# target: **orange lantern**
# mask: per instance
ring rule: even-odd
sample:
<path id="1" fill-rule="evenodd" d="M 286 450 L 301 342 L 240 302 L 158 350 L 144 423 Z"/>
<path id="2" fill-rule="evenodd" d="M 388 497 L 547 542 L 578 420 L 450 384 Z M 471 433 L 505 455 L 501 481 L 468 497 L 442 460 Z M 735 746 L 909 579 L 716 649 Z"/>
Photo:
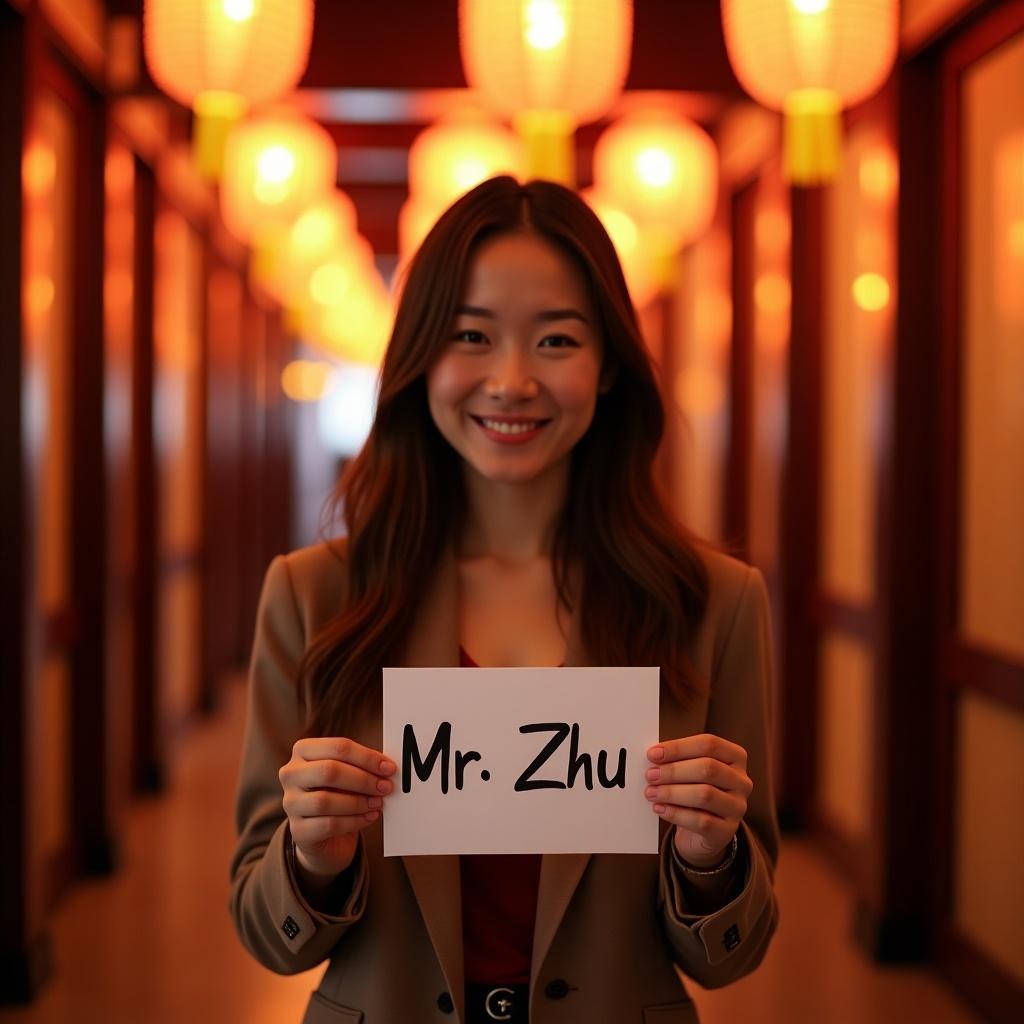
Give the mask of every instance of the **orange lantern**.
<path id="1" fill-rule="evenodd" d="M 150 75 L 159 88 L 197 114 L 195 155 L 202 174 L 215 179 L 222 168 L 224 144 L 228 130 L 247 110 L 275 100 L 293 90 L 304 72 L 308 61 L 313 21 L 313 0 L 146 0 L 143 11 L 143 47 Z"/>
<path id="2" fill-rule="evenodd" d="M 888 77 L 897 52 L 899 37 L 899 12 L 897 0 L 722 0 L 722 16 L 725 41 L 731 64 L 743 88 L 762 105 L 784 113 L 784 175 L 789 182 L 805 185 L 830 180 L 837 174 L 840 160 L 841 109 L 856 105 L 877 91 Z"/>
<path id="3" fill-rule="evenodd" d="M 632 0 L 459 0 L 460 47 L 466 79 L 490 109 L 502 117 L 509 117 L 526 144 L 528 172 L 531 177 L 545 177 L 573 186 L 575 175 L 571 140 L 577 124 L 593 121 L 605 114 L 620 95 L 629 68 L 633 18 Z"/>
<path id="4" fill-rule="evenodd" d="M 635 221 L 623 210 L 616 206 L 595 187 L 582 190 L 581 196 L 596 213 L 612 241 L 621 264 L 634 306 L 639 309 L 646 305 L 658 290 L 649 255 L 643 246 L 641 236 Z"/>
<path id="5" fill-rule="evenodd" d="M 444 209 L 441 205 L 427 202 L 414 195 L 410 195 L 403 204 L 399 212 L 398 227 L 399 251 L 399 264 L 404 265 L 415 252 Z"/>
<path id="6" fill-rule="evenodd" d="M 417 136 L 409 150 L 409 180 L 410 192 L 427 204 L 442 210 L 479 183 L 498 174 L 520 175 L 523 163 L 521 143 L 514 133 L 478 114 L 463 112 L 445 118 L 427 128 Z"/>
<path id="7" fill-rule="evenodd" d="M 681 248 L 694 241 L 708 229 L 714 217 L 718 188 L 718 153 L 712 139 L 699 125 L 671 111 L 654 110 L 631 114 L 612 124 L 599 138 L 594 149 L 594 177 L 596 185 L 611 203 L 621 208 L 635 220 L 643 236 L 643 244 L 652 260 L 656 275 L 664 284 L 673 271 L 672 256 Z"/>
<path id="8" fill-rule="evenodd" d="M 313 120 L 288 110 L 278 110 L 237 125 L 228 138 L 225 151 L 225 171 L 220 190 L 221 211 L 227 229 L 243 243 L 265 244 L 272 235 L 280 236 L 276 244 L 283 244 L 283 233 L 303 211 L 334 188 L 337 171 L 337 151 L 329 133 Z"/>
<path id="9" fill-rule="evenodd" d="M 322 360 L 308 360 L 298 359 L 290 362 L 282 368 L 281 380 L 282 392 L 290 399 L 297 402 L 316 402 L 330 392 L 334 382 L 335 367 L 330 363 Z"/>

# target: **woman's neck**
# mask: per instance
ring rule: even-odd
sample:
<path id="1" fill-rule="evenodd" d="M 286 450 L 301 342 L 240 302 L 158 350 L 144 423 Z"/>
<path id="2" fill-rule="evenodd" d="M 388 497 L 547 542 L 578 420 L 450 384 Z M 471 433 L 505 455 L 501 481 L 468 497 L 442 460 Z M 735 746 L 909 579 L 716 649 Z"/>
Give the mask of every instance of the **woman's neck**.
<path id="1" fill-rule="evenodd" d="M 568 495 L 569 463 L 567 459 L 542 476 L 526 482 L 516 483 L 490 480 L 468 467 L 463 470 L 467 505 L 465 524 L 457 549 L 459 559 L 489 558 L 508 563 L 524 564 L 540 558 L 551 558 L 555 533 Z"/>

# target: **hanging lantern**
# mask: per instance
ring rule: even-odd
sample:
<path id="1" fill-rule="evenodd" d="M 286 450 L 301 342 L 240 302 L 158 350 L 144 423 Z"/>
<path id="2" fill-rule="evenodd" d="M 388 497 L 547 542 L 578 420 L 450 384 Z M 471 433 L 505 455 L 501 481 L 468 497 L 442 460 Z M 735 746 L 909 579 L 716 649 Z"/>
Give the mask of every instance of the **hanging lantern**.
<path id="1" fill-rule="evenodd" d="M 840 166 L 841 109 L 856 105 L 876 92 L 888 77 L 897 52 L 899 37 L 899 12 L 897 0 L 722 0 L 723 30 L 730 61 L 741 85 L 759 104 L 784 114 L 784 175 L 787 181 L 805 186 L 834 179 Z"/>
<path id="2" fill-rule="evenodd" d="M 521 175 L 523 162 L 521 143 L 514 133 L 478 114 L 463 112 L 445 118 L 427 128 L 418 135 L 409 150 L 409 191 L 426 204 L 443 210 L 463 194 L 490 177 L 500 174 Z"/>
<path id="3" fill-rule="evenodd" d="M 635 309 L 643 308 L 657 292 L 657 285 L 648 251 L 644 248 L 639 230 L 634 220 L 626 212 L 615 205 L 595 187 L 582 190 L 581 196 L 596 213 L 612 241 L 622 267 Z"/>
<path id="4" fill-rule="evenodd" d="M 709 227 L 714 217 L 718 188 L 718 153 L 710 136 L 698 124 L 671 111 L 654 110 L 630 115 L 612 124 L 598 139 L 594 151 L 594 182 L 607 199 L 633 217 L 642 235 L 642 244 L 651 259 L 655 277 L 666 285 L 674 272 L 674 256 L 679 250 L 699 238 Z"/>
<path id="5" fill-rule="evenodd" d="M 400 209 L 398 221 L 399 265 L 404 266 L 417 249 L 445 208 L 440 205 L 427 202 L 412 194 L 405 201 Z"/>
<path id="6" fill-rule="evenodd" d="M 226 227 L 239 241 L 265 247 L 270 245 L 279 250 L 283 246 L 285 233 L 300 214 L 334 188 L 337 171 L 337 151 L 329 133 L 314 121 L 291 111 L 280 110 L 256 117 L 237 126 L 228 137 L 225 153 L 224 177 L 220 189 L 220 206 Z"/>
<path id="7" fill-rule="evenodd" d="M 200 172 L 210 179 L 218 177 L 222 167 L 225 139 L 232 125 L 249 110 L 278 99 L 296 87 L 307 65 L 313 26 L 313 0 L 145 0 L 143 11 L 143 47 L 148 70 L 157 87 L 196 113 L 195 156 Z"/>
<path id="8" fill-rule="evenodd" d="M 498 116 L 510 118 L 525 143 L 528 176 L 548 178 L 572 186 L 576 180 L 572 140 L 576 125 L 596 120 L 605 114 L 620 95 L 629 68 L 633 18 L 632 0 L 459 0 L 460 49 L 466 78 L 485 104 Z"/>

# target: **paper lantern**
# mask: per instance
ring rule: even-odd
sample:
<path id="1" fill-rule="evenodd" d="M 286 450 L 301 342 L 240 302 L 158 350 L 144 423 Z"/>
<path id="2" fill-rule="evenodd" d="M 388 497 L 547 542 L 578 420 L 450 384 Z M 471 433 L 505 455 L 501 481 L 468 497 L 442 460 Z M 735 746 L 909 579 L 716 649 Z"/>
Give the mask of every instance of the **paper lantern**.
<path id="1" fill-rule="evenodd" d="M 608 201 L 628 213 L 637 224 L 655 277 L 666 285 L 674 272 L 674 254 L 704 234 L 713 220 L 718 192 L 718 152 L 711 138 L 699 125 L 671 111 L 656 110 L 634 113 L 612 124 L 598 139 L 594 151 L 594 181 Z"/>
<path id="2" fill-rule="evenodd" d="M 197 114 L 195 157 L 203 175 L 215 178 L 221 171 L 225 138 L 232 124 L 250 109 L 276 100 L 296 87 L 307 65 L 313 26 L 313 0 L 146 0 L 143 10 L 143 48 L 150 75 L 159 88 Z"/>
<path id="3" fill-rule="evenodd" d="M 581 196 L 596 213 L 612 241 L 623 270 L 634 306 L 639 309 L 646 305 L 654 296 L 657 290 L 657 285 L 649 255 L 643 246 L 640 232 L 635 222 L 626 212 L 615 205 L 595 187 L 582 190 Z"/>
<path id="4" fill-rule="evenodd" d="M 855 105 L 877 92 L 889 75 L 897 52 L 899 37 L 899 12 L 897 0 L 722 0 L 722 20 L 727 51 L 736 76 L 745 90 L 762 105 L 784 113 L 784 177 L 797 184 L 813 184 L 833 179 L 840 168 L 841 109 Z"/>
<path id="5" fill-rule="evenodd" d="M 632 38 L 633 9 L 631 0 L 459 0 L 460 47 L 466 79 L 490 110 L 511 120 L 526 144 L 527 174 L 573 185 L 575 173 L 571 139 L 576 125 L 598 119 L 609 110 L 622 91 L 629 66 Z"/>
<path id="6" fill-rule="evenodd" d="M 438 204 L 426 202 L 415 195 L 410 195 L 405 201 L 400 209 L 398 223 L 399 255 L 399 265 L 402 266 L 408 262 L 445 208 Z"/>
<path id="7" fill-rule="evenodd" d="M 279 110 L 254 118 L 239 125 L 229 135 L 225 151 L 224 175 L 220 190 L 221 211 L 227 229 L 243 243 L 263 244 L 274 235 L 284 232 L 300 214 L 334 188 L 337 171 L 337 151 L 329 133 L 313 120 L 291 111 Z"/>
<path id="8" fill-rule="evenodd" d="M 493 121 L 470 112 L 448 116 L 422 131 L 413 142 L 409 152 L 409 191 L 426 204 L 444 209 L 463 194 L 490 177 L 500 174 L 521 175 L 523 166 L 522 146 L 516 135 Z"/>

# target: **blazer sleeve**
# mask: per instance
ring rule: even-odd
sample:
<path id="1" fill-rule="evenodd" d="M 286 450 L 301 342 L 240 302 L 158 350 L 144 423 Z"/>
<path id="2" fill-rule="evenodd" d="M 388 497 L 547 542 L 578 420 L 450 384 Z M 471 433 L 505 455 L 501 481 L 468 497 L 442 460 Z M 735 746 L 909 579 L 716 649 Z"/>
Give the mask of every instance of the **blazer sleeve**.
<path id="1" fill-rule="evenodd" d="M 249 665 L 246 718 L 235 800 L 236 846 L 230 864 L 230 914 L 241 943 L 261 964 L 278 974 L 294 974 L 316 967 L 364 912 L 368 882 L 365 852 L 360 839 L 349 892 L 337 894 L 336 915 L 312 907 L 298 887 L 289 851 L 291 839 L 278 770 L 290 760 L 294 743 L 303 733 L 296 703 L 297 670 L 306 640 L 294 593 L 286 556 L 276 555 L 266 571 L 258 605 L 254 642 Z"/>
<path id="2" fill-rule="evenodd" d="M 674 828 L 665 831 L 660 850 L 659 903 L 665 931 L 678 967 L 699 984 L 707 989 L 722 987 L 752 972 L 762 961 L 778 923 L 778 907 L 773 885 L 780 844 L 771 769 L 771 714 L 774 677 L 770 607 L 763 575 L 757 567 L 748 566 L 747 576 L 713 676 L 706 729 L 744 747 L 748 754 L 747 772 L 753 783 L 747 810 L 739 828 L 736 873 L 723 889 L 723 907 L 706 914 L 690 912 L 685 896 L 693 881 L 684 875 L 673 855 Z M 696 883 L 702 890 L 721 884 L 709 879 Z"/>

